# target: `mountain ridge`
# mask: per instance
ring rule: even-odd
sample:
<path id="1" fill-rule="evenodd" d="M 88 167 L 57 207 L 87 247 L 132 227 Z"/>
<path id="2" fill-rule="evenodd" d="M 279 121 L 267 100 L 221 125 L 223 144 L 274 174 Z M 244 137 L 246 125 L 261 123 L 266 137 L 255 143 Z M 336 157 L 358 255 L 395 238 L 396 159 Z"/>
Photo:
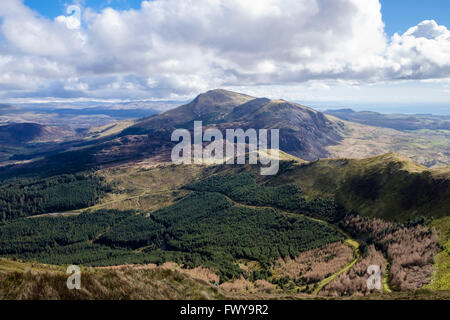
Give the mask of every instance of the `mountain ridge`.
<path id="1" fill-rule="evenodd" d="M 281 99 L 275 100 L 264 98 L 257 98 L 235 92 L 217 89 L 199 95 L 190 103 L 168 111 L 164 113 L 147 118 L 126 129 L 120 134 L 121 136 L 141 134 L 148 134 L 158 130 L 170 127 L 192 130 L 194 121 L 203 121 L 204 125 L 214 124 L 222 131 L 233 128 L 241 128 L 245 130 L 250 128 L 259 129 L 280 129 L 280 149 L 306 160 L 312 160 L 325 157 L 329 154 L 324 147 L 338 143 L 342 138 L 343 123 L 334 118 L 329 118 L 320 112 L 299 104 L 286 101 Z"/>
<path id="2" fill-rule="evenodd" d="M 52 141 L 66 139 L 64 138 L 75 136 L 75 130 L 65 127 L 50 126 L 33 123 L 8 123 L 0 126 L 0 144 L 9 145 L 21 145 L 29 143 Z"/>
<path id="3" fill-rule="evenodd" d="M 445 136 L 432 137 L 428 135 L 421 137 L 405 132 L 396 131 L 392 129 L 377 128 L 347 121 L 323 113 L 297 103 L 292 103 L 282 99 L 256 98 L 248 95 L 221 89 L 216 89 L 201 94 L 188 103 L 160 114 L 116 125 L 103 127 L 90 132 L 88 138 L 82 138 L 57 145 L 48 152 L 32 153 L 18 159 L 27 160 L 27 164 L 18 162 L 0 170 L 0 176 L 19 174 L 24 170 L 29 172 L 42 171 L 59 172 L 100 168 L 127 163 L 134 163 L 157 157 L 162 161 L 170 161 L 170 150 L 176 145 L 171 140 L 171 133 L 178 128 L 187 129 L 193 132 L 194 121 L 202 121 L 204 128 L 212 127 L 217 128 L 223 133 L 228 129 L 280 129 L 280 150 L 307 161 L 312 161 L 324 158 L 364 158 L 393 151 L 398 151 L 408 156 L 414 152 L 416 163 L 435 165 L 448 164 L 448 158 L 445 153 Z"/>

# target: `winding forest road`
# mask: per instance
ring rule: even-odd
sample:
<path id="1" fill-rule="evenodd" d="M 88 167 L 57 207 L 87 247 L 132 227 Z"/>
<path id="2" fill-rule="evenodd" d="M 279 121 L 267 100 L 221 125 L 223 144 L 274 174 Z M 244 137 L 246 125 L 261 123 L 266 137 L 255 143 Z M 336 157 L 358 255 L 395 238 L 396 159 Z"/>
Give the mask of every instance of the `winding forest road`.
<path id="1" fill-rule="evenodd" d="M 296 212 L 290 212 L 271 206 L 254 206 L 241 203 L 234 200 L 222 193 L 220 193 L 224 196 L 232 203 L 238 206 L 246 207 L 255 209 L 263 209 L 265 208 L 274 209 L 285 215 L 303 216 L 307 219 L 327 225 L 331 227 L 340 233 L 345 237 L 345 244 L 352 248 L 353 252 L 353 259 L 342 268 L 328 277 L 320 281 L 317 286 L 312 292 L 312 295 L 316 295 L 327 285 L 333 281 L 336 277 L 352 268 L 357 263 L 360 258 L 359 245 L 358 241 L 354 239 L 336 225 L 326 221 L 308 216 L 304 214 Z M 128 198 L 116 200 L 95 205 L 91 207 L 80 210 L 82 212 L 70 212 L 69 214 L 75 215 L 87 210 L 98 209 L 106 206 L 109 204 L 125 201 L 141 197 L 147 195 L 149 192 L 143 192 L 142 194 L 136 195 Z M 392 292 L 389 286 L 388 279 L 388 272 L 387 270 L 383 277 L 383 290 L 386 292 Z M 49 214 L 52 216 L 67 214 L 68 213 L 56 213 L 54 214 Z M 306 286 L 299 288 L 305 290 Z M 40 216 L 49 216 L 48 214 Z"/>
<path id="2" fill-rule="evenodd" d="M 359 247 L 359 243 L 357 240 L 353 239 L 345 232 L 336 225 L 320 219 L 310 217 L 304 214 L 293 212 L 289 212 L 275 207 L 269 206 L 254 206 L 241 203 L 234 200 L 222 193 L 220 193 L 224 196 L 231 202 L 236 205 L 244 207 L 262 209 L 267 208 L 274 209 L 282 213 L 282 214 L 292 216 L 292 215 L 305 217 L 307 219 L 327 225 L 331 227 L 340 233 L 345 237 L 345 243 L 352 248 L 353 252 L 353 259 L 341 269 L 334 273 L 328 277 L 320 281 L 317 286 L 312 293 L 312 295 L 317 295 L 321 290 L 338 276 L 343 273 L 347 271 L 351 268 L 356 264 L 360 257 Z M 387 281 L 383 280 L 383 284 L 386 291 L 390 293 L 390 290 Z M 304 289 L 307 287 L 305 286 L 299 289 Z"/>

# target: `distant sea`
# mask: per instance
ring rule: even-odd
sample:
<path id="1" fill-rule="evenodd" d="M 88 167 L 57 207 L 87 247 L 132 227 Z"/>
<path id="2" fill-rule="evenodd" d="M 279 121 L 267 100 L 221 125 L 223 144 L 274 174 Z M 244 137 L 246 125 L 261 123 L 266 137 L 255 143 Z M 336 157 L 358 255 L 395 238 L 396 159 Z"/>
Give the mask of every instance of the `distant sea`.
<path id="1" fill-rule="evenodd" d="M 352 109 L 355 111 L 370 111 L 387 114 L 425 114 L 442 115 L 446 115 L 450 116 L 450 101 L 448 105 L 441 105 L 425 106 L 421 105 L 413 106 L 400 105 L 386 106 L 372 106 L 368 105 L 364 106 L 358 105 L 352 105 L 336 104 L 332 105 L 324 104 L 315 104 L 314 102 L 308 103 L 302 102 L 298 102 L 300 103 L 320 111 L 340 109 Z"/>

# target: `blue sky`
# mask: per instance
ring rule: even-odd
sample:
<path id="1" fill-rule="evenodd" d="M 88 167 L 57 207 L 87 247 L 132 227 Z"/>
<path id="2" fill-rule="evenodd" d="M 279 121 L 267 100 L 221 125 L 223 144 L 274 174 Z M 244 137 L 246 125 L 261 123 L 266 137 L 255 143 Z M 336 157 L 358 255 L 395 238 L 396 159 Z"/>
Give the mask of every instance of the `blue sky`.
<path id="1" fill-rule="evenodd" d="M 251 1 L 233 0 L 211 1 L 158 0 L 142 4 L 140 0 L 0 0 L 0 101 L 77 99 L 144 100 L 186 100 L 202 92 L 219 87 L 270 98 L 281 98 L 323 106 L 372 106 L 387 108 L 395 106 L 408 112 L 408 104 L 416 111 L 423 106 L 423 112 L 432 107 L 450 110 L 450 64 L 450 0 L 265 0 Z M 80 16 L 66 13 L 66 7 L 76 3 L 83 9 L 92 8 Z"/>
<path id="2" fill-rule="evenodd" d="M 433 19 L 439 24 L 450 26 L 450 0 L 381 0 L 383 19 L 386 24 L 386 32 L 390 37 L 396 32 L 403 33 L 410 27 L 416 25 L 421 21 Z M 75 3 L 63 0 L 25 0 L 25 4 L 48 18 L 54 18 L 64 13 L 65 5 Z M 79 2 L 84 6 L 99 10 L 107 7 L 111 7 L 119 10 L 134 9 L 139 9 L 141 4 L 141 0 L 83 0 Z"/>
<path id="3" fill-rule="evenodd" d="M 434 20 L 439 24 L 450 26 L 450 0 L 381 0 L 383 19 L 386 25 L 386 33 L 390 36 L 396 32 L 403 33 L 410 27 L 415 25 L 424 20 Z"/>
<path id="4" fill-rule="evenodd" d="M 49 18 L 54 18 L 64 13 L 66 4 L 80 3 L 83 6 L 92 8 L 98 10 L 100 10 L 106 7 L 111 7 L 119 10 L 134 9 L 140 8 L 141 0 L 86 0 L 76 1 L 54 0 L 24 0 L 25 4 L 29 7 L 37 11 L 41 14 Z"/>

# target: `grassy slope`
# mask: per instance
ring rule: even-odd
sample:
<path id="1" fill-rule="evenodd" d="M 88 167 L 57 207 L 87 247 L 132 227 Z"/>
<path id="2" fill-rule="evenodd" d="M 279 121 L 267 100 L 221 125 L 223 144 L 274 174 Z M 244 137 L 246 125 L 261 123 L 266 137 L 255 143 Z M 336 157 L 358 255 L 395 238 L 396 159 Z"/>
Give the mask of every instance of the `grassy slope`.
<path id="1" fill-rule="evenodd" d="M 82 268 L 81 281 L 81 290 L 68 290 L 66 286 L 67 276 L 64 267 L 17 261 L 0 258 L 0 300 L 88 300 L 94 299 L 105 300 L 112 300 L 129 299 L 133 300 L 148 299 L 165 300 L 173 299 L 192 300 L 215 299 L 282 299 L 286 300 L 299 299 L 313 299 L 317 297 L 300 294 L 291 294 L 239 293 L 229 294 L 200 280 L 196 280 L 175 270 L 171 270 L 159 268 L 155 269 L 137 269 L 132 267 L 121 270 L 102 270 L 91 268 Z M 337 298 L 346 300 L 353 299 L 399 299 L 404 300 L 421 299 L 450 299 L 450 291 L 439 291 L 419 290 L 415 292 L 378 293 L 365 297 L 355 297 Z"/>
<path id="2" fill-rule="evenodd" d="M 396 154 L 391 153 L 371 158 L 359 160 L 353 159 L 326 159 L 301 165 L 297 165 L 287 172 L 272 178 L 270 182 L 274 184 L 295 183 L 302 187 L 306 198 L 326 197 L 335 198 L 350 210 L 355 210 L 365 216 L 381 218 L 387 220 L 405 221 L 420 216 L 440 218 L 448 215 L 450 209 L 450 168 L 445 168 L 430 170 Z"/>
<path id="3" fill-rule="evenodd" d="M 442 218 L 434 220 L 431 225 L 439 231 L 440 235 L 440 243 L 443 249 L 435 258 L 434 272 L 432 282 L 427 287 L 431 289 L 438 290 L 450 290 L 450 215 Z"/>
<path id="4" fill-rule="evenodd" d="M 126 210 L 131 209 L 140 210 L 153 211 L 172 204 L 175 199 L 183 195 L 187 192 L 179 189 L 193 180 L 207 175 L 209 171 L 209 167 L 192 165 L 190 166 L 183 165 L 179 166 L 171 165 L 159 165 L 146 167 L 132 166 L 124 166 L 100 170 L 99 174 L 105 178 L 106 182 L 115 186 L 114 191 L 102 199 L 101 203 L 88 209 L 111 209 Z"/>
<path id="5" fill-rule="evenodd" d="M 112 122 L 114 123 L 109 123 L 103 126 L 90 128 L 86 133 L 85 140 L 89 140 L 101 138 L 118 134 L 127 128 L 135 124 L 137 122 L 133 120 L 121 120 L 123 121 Z"/>
<path id="6" fill-rule="evenodd" d="M 70 300 L 98 299 L 103 300 L 132 299 L 130 300 L 151 299 L 163 300 L 168 299 L 191 299 L 195 300 L 208 299 L 222 299 L 226 296 L 217 288 L 210 285 L 205 282 L 193 279 L 176 271 L 159 268 L 136 270 L 131 269 L 119 270 L 102 270 L 91 268 L 83 268 L 81 275 L 81 290 L 68 290 L 66 284 L 67 276 L 63 267 L 16 261 L 0 258 L 0 300 L 8 299 L 19 300 L 51 300 L 55 299 Z"/>
<path id="7" fill-rule="evenodd" d="M 165 206 L 172 204 L 175 199 L 184 195 L 187 191 L 179 189 L 194 180 L 203 178 L 213 173 L 222 172 L 234 172 L 237 168 L 227 165 L 223 166 L 183 165 L 162 164 L 156 165 L 152 164 L 146 165 L 136 164 L 138 165 L 127 165 L 111 168 L 103 169 L 98 171 L 99 175 L 105 178 L 105 182 L 114 186 L 114 191 L 108 194 L 102 199 L 101 203 L 88 209 L 111 209 L 126 210 L 131 209 L 153 211 Z M 286 153 L 279 151 L 279 159 L 287 161 L 296 161 L 299 163 L 306 163 L 306 162 Z"/>

